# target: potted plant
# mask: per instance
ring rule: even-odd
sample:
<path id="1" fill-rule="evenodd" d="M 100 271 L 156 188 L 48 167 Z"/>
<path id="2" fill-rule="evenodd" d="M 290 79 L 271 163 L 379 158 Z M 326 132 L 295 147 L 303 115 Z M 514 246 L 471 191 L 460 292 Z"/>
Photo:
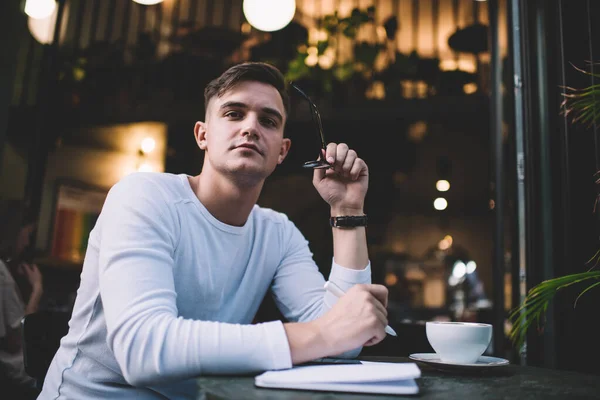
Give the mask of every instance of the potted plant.
<path id="1" fill-rule="evenodd" d="M 541 324 L 549 304 L 558 291 L 575 284 L 583 283 L 584 287 L 576 298 L 574 303 L 575 307 L 580 297 L 590 290 L 600 285 L 600 269 L 596 268 L 600 262 L 600 248 L 587 263 L 591 268 L 586 272 L 571 274 L 544 281 L 532 288 L 521 305 L 511 312 L 508 318 L 514 322 L 509 335 L 514 344 L 520 349 L 524 343 L 528 329 L 534 323 Z M 563 95 L 565 101 L 561 104 L 565 116 L 571 116 L 573 122 L 585 124 L 589 126 L 600 121 L 600 84 L 594 84 L 588 87 L 581 89 L 565 87 Z M 573 66 L 582 73 L 599 78 L 600 75 Z M 600 170 L 595 173 L 597 178 L 596 183 L 600 185 Z M 600 192 L 596 199 L 594 210 L 600 203 Z"/>

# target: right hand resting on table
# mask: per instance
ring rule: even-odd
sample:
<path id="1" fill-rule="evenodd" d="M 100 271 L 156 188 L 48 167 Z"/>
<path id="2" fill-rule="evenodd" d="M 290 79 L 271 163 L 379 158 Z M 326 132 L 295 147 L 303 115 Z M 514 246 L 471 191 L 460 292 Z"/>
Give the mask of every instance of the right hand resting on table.
<path id="1" fill-rule="evenodd" d="M 385 286 L 374 284 L 357 284 L 347 291 L 330 310 L 316 321 L 326 342 L 332 348 L 332 354 L 339 354 L 363 346 L 370 346 L 378 343 L 384 339 L 386 335 L 384 330 L 388 322 L 387 313 L 388 290 Z"/>

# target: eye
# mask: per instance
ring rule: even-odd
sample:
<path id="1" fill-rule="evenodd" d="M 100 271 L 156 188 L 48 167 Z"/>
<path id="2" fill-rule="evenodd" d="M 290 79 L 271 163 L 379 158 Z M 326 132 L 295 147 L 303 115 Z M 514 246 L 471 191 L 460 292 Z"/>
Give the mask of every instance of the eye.
<path id="1" fill-rule="evenodd" d="M 263 125 L 271 127 L 275 128 L 278 126 L 277 121 L 271 118 L 262 118 L 262 124 L 265 124 Z"/>
<path id="2" fill-rule="evenodd" d="M 238 119 L 242 117 L 242 113 L 239 112 L 234 110 L 230 110 L 225 113 L 224 116 L 230 119 Z"/>

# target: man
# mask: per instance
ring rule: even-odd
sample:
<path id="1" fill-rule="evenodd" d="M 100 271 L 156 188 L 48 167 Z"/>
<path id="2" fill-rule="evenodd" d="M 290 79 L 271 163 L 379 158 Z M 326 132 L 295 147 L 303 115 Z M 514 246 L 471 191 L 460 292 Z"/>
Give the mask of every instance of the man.
<path id="1" fill-rule="evenodd" d="M 194 131 L 197 144 L 205 153 L 203 168 L 198 176 L 141 173 L 128 176 L 112 188 L 90 238 L 69 331 L 51 365 L 40 398 L 98 398 L 125 399 L 192 398 L 197 389 L 193 378 L 202 374 L 239 373 L 285 368 L 317 358 L 341 354 L 356 355 L 362 346 L 379 342 L 385 337 L 387 292 L 383 286 L 370 284 L 370 271 L 364 226 L 347 229 L 334 228 L 334 258 L 330 279 L 349 292 L 339 300 L 323 290 L 324 280 L 314 262 L 305 239 L 285 215 L 255 205 L 264 181 L 287 156 L 291 142 L 284 135 L 288 99 L 282 73 L 265 63 L 248 63 L 234 66 L 208 85 L 205 91 L 206 120 L 195 124 Z M 328 145 L 325 156 L 334 168 L 314 170 L 314 184 L 321 196 L 331 205 L 331 216 L 361 216 L 368 183 L 368 167 L 347 145 Z M 289 323 L 275 322 L 250 324 L 265 294 L 270 291 Z"/>

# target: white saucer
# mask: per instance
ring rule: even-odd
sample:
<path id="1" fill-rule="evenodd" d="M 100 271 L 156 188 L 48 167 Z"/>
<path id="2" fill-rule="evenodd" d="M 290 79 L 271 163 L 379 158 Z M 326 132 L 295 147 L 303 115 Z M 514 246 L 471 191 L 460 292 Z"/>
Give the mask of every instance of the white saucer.
<path id="1" fill-rule="evenodd" d="M 436 368 L 447 370 L 479 370 L 508 365 L 509 361 L 507 359 L 485 356 L 480 356 L 476 363 L 468 364 L 460 364 L 443 362 L 437 353 L 416 353 L 410 355 L 409 358 L 415 361 L 422 362 Z"/>

